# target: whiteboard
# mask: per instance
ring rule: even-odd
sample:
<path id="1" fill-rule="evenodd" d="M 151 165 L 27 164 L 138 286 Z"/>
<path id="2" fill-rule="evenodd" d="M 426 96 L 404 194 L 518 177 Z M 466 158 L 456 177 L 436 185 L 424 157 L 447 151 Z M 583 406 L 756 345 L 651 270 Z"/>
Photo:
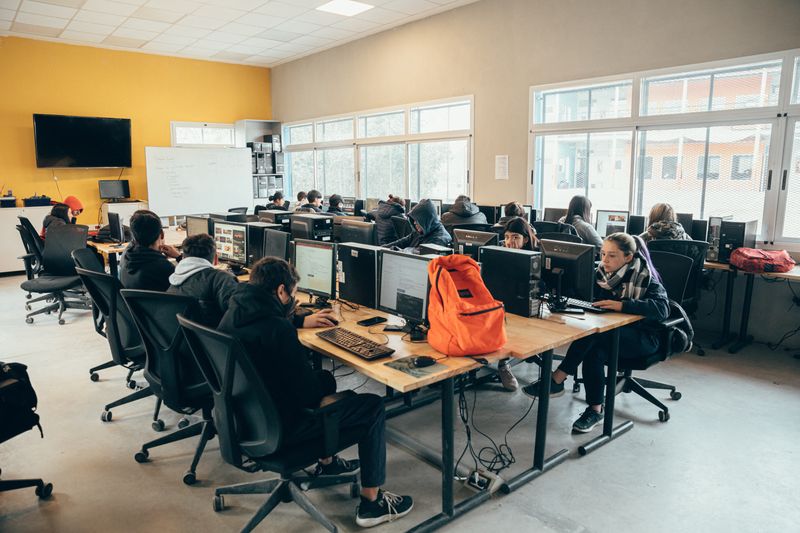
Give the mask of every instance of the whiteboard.
<path id="1" fill-rule="evenodd" d="M 149 208 L 160 216 L 226 212 L 229 208 L 251 206 L 253 200 L 251 151 L 247 148 L 193 148 L 145 147 Z"/>

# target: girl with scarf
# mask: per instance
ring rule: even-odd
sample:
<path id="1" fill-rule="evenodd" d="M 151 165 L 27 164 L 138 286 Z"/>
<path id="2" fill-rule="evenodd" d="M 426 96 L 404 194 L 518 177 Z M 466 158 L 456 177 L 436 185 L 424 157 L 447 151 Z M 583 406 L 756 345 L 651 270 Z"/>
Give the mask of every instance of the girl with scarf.
<path id="1" fill-rule="evenodd" d="M 647 321 L 664 321 L 669 315 L 668 296 L 652 263 L 645 244 L 638 236 L 634 237 L 624 233 L 615 233 L 606 237 L 602 245 L 601 260 L 596 272 L 596 306 L 613 311 L 644 316 Z M 551 396 L 561 396 L 564 392 L 564 382 L 568 375 L 576 375 L 578 366 L 583 362 L 583 376 L 588 406 L 573 425 L 573 431 L 588 432 L 602 422 L 605 384 L 604 365 L 611 353 L 612 331 L 592 335 L 571 343 L 564 360 L 552 376 Z M 659 350 L 659 338 L 639 322 L 620 328 L 619 359 L 654 354 Z"/>

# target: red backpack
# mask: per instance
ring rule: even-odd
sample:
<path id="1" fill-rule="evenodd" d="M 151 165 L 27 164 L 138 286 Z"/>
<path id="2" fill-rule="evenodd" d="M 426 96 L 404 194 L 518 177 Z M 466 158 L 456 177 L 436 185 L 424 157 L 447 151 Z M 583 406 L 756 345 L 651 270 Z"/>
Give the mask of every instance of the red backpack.
<path id="1" fill-rule="evenodd" d="M 505 315 L 503 303 L 494 299 L 482 280 L 477 262 L 467 256 L 455 254 L 435 258 L 429 262 L 428 271 L 431 287 L 429 296 L 428 315 L 430 326 L 427 336 L 428 343 L 436 350 L 449 356 L 468 356 L 490 353 L 505 345 L 507 338 L 505 328 Z"/>
<path id="2" fill-rule="evenodd" d="M 786 250 L 774 251 L 750 248 L 737 248 L 730 255 L 730 264 L 745 272 L 752 273 L 781 273 L 790 271 L 795 266 L 795 262 L 789 255 Z"/>

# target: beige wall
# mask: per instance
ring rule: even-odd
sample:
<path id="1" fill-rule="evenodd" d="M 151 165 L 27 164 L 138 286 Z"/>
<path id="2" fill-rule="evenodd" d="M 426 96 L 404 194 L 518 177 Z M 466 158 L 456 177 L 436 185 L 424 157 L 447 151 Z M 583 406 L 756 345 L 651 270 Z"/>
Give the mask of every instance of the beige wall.
<path id="1" fill-rule="evenodd" d="M 284 122 L 432 99 L 471 94 L 475 96 L 474 197 L 479 202 L 494 203 L 523 197 L 526 189 L 529 86 L 757 54 L 800 47 L 800 0 L 483 0 L 476 3 L 337 47 L 272 69 L 272 108 L 276 117 Z M 495 154 L 510 155 L 510 182 L 493 180 Z"/>

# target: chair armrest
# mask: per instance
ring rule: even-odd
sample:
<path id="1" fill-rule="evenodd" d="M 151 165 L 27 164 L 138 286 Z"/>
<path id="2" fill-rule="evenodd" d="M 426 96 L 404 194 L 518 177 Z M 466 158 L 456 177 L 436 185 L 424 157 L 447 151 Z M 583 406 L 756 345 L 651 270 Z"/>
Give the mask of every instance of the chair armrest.
<path id="1" fill-rule="evenodd" d="M 662 321 L 659 323 L 661 327 L 668 328 L 676 327 L 676 326 L 684 321 L 685 320 L 681 317 L 676 317 L 678 318 L 672 318 Z"/>
<path id="2" fill-rule="evenodd" d="M 357 396 L 354 391 L 348 390 L 332 395 L 327 396 L 322 400 L 320 408 L 303 408 L 303 413 L 310 416 L 322 418 L 323 432 L 323 445 L 325 457 L 334 455 L 338 451 L 339 439 L 339 412 L 349 401 Z"/>
<path id="3" fill-rule="evenodd" d="M 34 278 L 34 272 L 33 263 L 35 259 L 35 255 L 30 253 L 17 257 L 23 261 L 27 279 L 30 280 Z"/>

